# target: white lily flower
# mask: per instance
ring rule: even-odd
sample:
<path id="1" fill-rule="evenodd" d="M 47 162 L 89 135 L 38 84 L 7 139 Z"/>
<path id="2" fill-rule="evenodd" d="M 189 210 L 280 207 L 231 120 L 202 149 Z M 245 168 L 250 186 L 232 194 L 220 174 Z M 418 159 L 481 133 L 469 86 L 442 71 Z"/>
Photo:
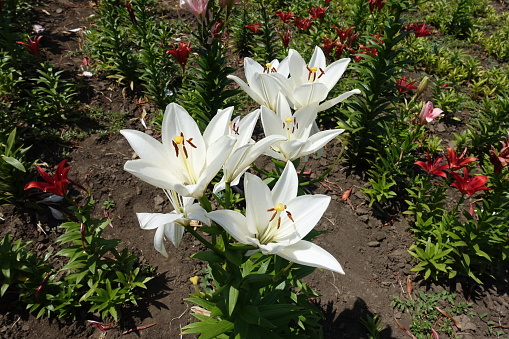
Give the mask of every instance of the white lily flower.
<path id="1" fill-rule="evenodd" d="M 260 105 L 264 105 L 272 109 L 275 109 L 275 105 L 280 86 L 278 82 L 274 79 L 273 74 L 277 74 L 282 78 L 288 78 L 289 70 L 288 58 L 286 58 L 280 62 L 277 60 L 273 60 L 269 63 L 263 66 L 251 58 L 246 57 L 244 60 L 244 70 L 247 83 L 238 77 L 233 75 L 228 75 L 227 77 L 233 80 L 254 100 Z"/>
<path id="2" fill-rule="evenodd" d="M 202 136 L 195 121 L 184 108 L 172 102 L 167 106 L 162 125 L 162 143 L 140 131 L 132 130 L 122 130 L 121 132 L 140 158 L 126 162 L 124 169 L 149 184 L 165 189 L 177 191 L 180 195 L 188 197 L 201 198 L 208 185 L 224 164 L 235 144 L 235 138 L 222 134 L 218 137 L 221 130 L 216 126 L 216 122 L 211 121 Z M 221 121 L 226 116 L 232 113 L 230 109 L 218 111 L 216 121 Z"/>
<path id="3" fill-rule="evenodd" d="M 310 242 L 302 240 L 316 225 L 329 205 L 330 197 L 323 195 L 297 196 L 298 184 L 298 179 L 296 171 L 292 163 L 288 162 L 280 178 L 272 190 L 257 176 L 246 173 L 245 182 L 246 216 L 234 210 L 219 210 L 208 213 L 208 217 L 223 227 L 234 239 L 243 244 L 256 246 L 265 255 L 275 254 L 285 259 L 299 264 L 327 269 L 344 274 L 342 267 L 334 257 L 322 248 Z"/>
<path id="4" fill-rule="evenodd" d="M 261 117 L 265 135 L 280 135 L 285 137 L 284 141 L 275 142 L 266 154 L 276 159 L 283 161 L 291 161 L 310 154 L 316 152 L 344 131 L 344 129 L 336 129 L 317 132 L 312 134 L 314 124 L 317 114 L 318 103 L 314 103 L 309 106 L 305 106 L 297 110 L 293 114 L 287 100 L 283 95 L 278 95 L 277 114 L 263 105 L 261 109 Z"/>
<path id="5" fill-rule="evenodd" d="M 170 191 L 164 190 L 174 209 L 171 213 L 136 213 L 141 229 L 153 229 L 157 228 L 154 238 L 154 246 L 156 250 L 166 257 L 169 257 L 164 244 L 165 238 L 171 241 L 175 247 L 178 247 L 183 236 L 185 229 L 183 226 L 188 226 L 197 221 L 204 223 L 202 224 L 210 225 L 210 220 L 205 216 L 206 212 L 198 203 L 194 203 L 194 198 L 180 196 L 176 191 Z"/>
<path id="6" fill-rule="evenodd" d="M 291 49 L 288 56 L 289 62 L 290 78 L 284 77 L 275 72 L 273 75 L 281 87 L 282 93 L 293 103 L 295 110 L 315 103 L 319 103 L 326 99 L 328 94 L 337 83 L 345 71 L 350 61 L 347 57 L 336 61 L 327 66 L 325 55 L 320 47 L 316 46 L 309 64 L 307 64 L 300 54 L 296 51 Z M 361 93 L 359 89 L 355 89 L 344 93 L 319 105 L 317 111 L 322 111 L 329 108 L 346 99 L 352 95 Z"/>
<path id="7" fill-rule="evenodd" d="M 228 130 L 229 135 L 235 137 L 237 141 L 231 155 L 230 156 L 223 167 L 223 177 L 220 182 L 214 186 L 214 193 L 224 190 L 226 182 L 232 185 L 237 185 L 241 177 L 247 170 L 250 166 L 260 155 L 269 150 L 270 147 L 275 141 L 284 140 L 284 137 L 276 135 L 268 136 L 256 142 L 252 140 L 252 136 L 255 126 L 260 114 L 260 110 L 258 109 L 246 115 L 244 118 L 237 117 L 230 122 Z"/>

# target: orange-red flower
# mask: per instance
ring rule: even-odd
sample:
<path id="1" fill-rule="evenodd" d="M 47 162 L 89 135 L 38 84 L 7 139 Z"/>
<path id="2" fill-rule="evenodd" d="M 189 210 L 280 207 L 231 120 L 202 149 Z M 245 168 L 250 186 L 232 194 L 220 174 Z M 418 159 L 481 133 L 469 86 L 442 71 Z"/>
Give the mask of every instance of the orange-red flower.
<path id="1" fill-rule="evenodd" d="M 69 181 L 74 184 L 83 189 L 83 187 L 74 181 L 68 178 L 68 173 L 72 166 L 64 167 L 68 159 L 65 159 L 58 164 L 58 165 L 53 176 L 50 175 L 39 166 L 36 167 L 39 173 L 45 182 L 40 182 L 34 181 L 30 182 L 26 185 L 24 189 L 27 190 L 31 188 L 36 188 L 41 190 L 44 192 L 52 193 L 60 196 L 64 196 L 67 194 L 68 186 Z"/>
<path id="2" fill-rule="evenodd" d="M 430 154 L 426 153 L 427 158 L 427 162 L 419 161 L 414 162 L 414 164 L 418 165 L 421 167 L 431 175 L 435 175 L 445 177 L 446 179 L 447 175 L 443 170 L 449 167 L 448 164 L 441 165 L 442 159 L 444 158 L 440 157 L 439 157 L 434 160 L 432 160 Z"/>
<path id="3" fill-rule="evenodd" d="M 414 85 L 417 81 L 407 82 L 407 78 L 406 76 L 402 76 L 401 78 L 396 81 L 397 91 L 400 93 L 404 93 L 411 90 L 415 89 L 419 88 L 418 87 Z"/>
<path id="4" fill-rule="evenodd" d="M 179 44 L 177 48 L 176 48 L 172 45 L 171 44 L 172 49 L 167 50 L 166 53 L 171 54 L 184 69 L 186 65 L 191 51 L 190 44 L 189 42 L 187 45 L 183 42 L 179 42 Z"/>
<path id="5" fill-rule="evenodd" d="M 294 19 L 294 13 L 287 11 L 289 12 L 283 11 L 277 11 L 276 14 L 282 21 L 283 23 L 287 23 L 289 21 Z"/>
<path id="6" fill-rule="evenodd" d="M 502 172 L 503 167 L 509 166 L 509 134 L 506 138 L 506 141 L 501 141 L 502 147 L 502 148 L 499 153 L 492 145 L 491 147 L 490 157 L 490 161 L 494 166 L 494 173 L 498 175 Z"/>
<path id="7" fill-rule="evenodd" d="M 22 41 L 17 41 L 18 44 L 26 46 L 29 51 L 37 57 L 40 57 L 40 41 L 42 37 L 43 36 L 39 36 L 32 40 L 30 37 L 28 37 L 29 41 L 29 43 L 21 42 Z"/>
<path id="8" fill-rule="evenodd" d="M 476 192 L 482 190 L 490 190 L 490 188 L 484 186 L 488 180 L 487 176 L 483 175 L 476 175 L 471 177 L 469 176 L 467 168 L 463 168 L 464 174 L 463 176 L 453 172 L 452 174 L 456 181 L 450 185 L 457 188 L 464 194 L 468 194 L 470 196 Z"/>
<path id="9" fill-rule="evenodd" d="M 465 157 L 466 151 L 467 153 L 467 148 L 465 148 L 461 155 L 458 157 L 455 150 L 449 147 L 446 147 L 447 153 L 446 158 L 448 162 L 450 171 L 454 171 L 466 167 L 470 163 L 478 160 L 478 158 L 476 157 Z"/>

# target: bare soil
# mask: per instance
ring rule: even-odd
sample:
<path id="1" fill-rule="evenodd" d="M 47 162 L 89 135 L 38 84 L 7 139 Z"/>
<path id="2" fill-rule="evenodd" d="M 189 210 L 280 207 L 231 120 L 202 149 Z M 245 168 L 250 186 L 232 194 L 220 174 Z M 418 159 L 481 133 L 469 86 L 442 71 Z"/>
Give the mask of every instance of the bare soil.
<path id="1" fill-rule="evenodd" d="M 323 324 L 327 338 L 367 338 L 366 331 L 358 321 L 367 314 L 379 314 L 386 325 L 381 338 L 408 338 L 394 320 L 409 328 L 410 317 L 391 308 L 393 296 L 406 294 L 408 276 L 415 289 L 434 292 L 447 288 L 458 292 L 458 300 L 473 301 L 472 311 L 478 314 L 488 313 L 484 320 L 491 320 L 502 325 L 509 325 L 509 290 L 507 266 L 483 286 L 463 284 L 459 281 L 451 286 L 426 284 L 412 271 L 412 259 L 407 250 L 413 241 L 408 223 L 400 213 L 373 210 L 360 190 L 367 183 L 362 177 L 339 164 L 328 176 L 324 182 L 315 186 L 312 192 L 332 195 L 332 203 L 316 229 L 328 232 L 317 238 L 316 243 L 332 253 L 342 263 L 346 276 L 318 269 L 305 281 L 321 295 L 317 302 L 323 309 L 325 317 Z M 193 290 L 188 278 L 201 273 L 203 263 L 188 256 L 200 249 L 199 243 L 187 234 L 177 250 L 168 244 L 170 258 L 166 259 L 153 248 L 153 232 L 140 230 L 135 212 L 162 212 L 171 209 L 162 192 L 123 171 L 124 162 L 133 158 L 133 151 L 121 135 L 102 136 L 92 134 L 83 141 L 55 150 L 55 145 L 38 145 L 42 150 L 41 160 L 59 157 L 64 151 L 72 166 L 71 177 L 81 182 L 88 180 L 99 206 L 106 200 L 114 200 L 116 205 L 107 212 L 114 222 L 105 231 L 106 236 L 121 239 L 125 247 L 139 256 L 142 262 L 157 268 L 156 278 L 149 283 L 148 290 L 138 308 L 130 308 L 123 313 L 122 323 L 103 333 L 85 321 L 89 319 L 99 320 L 97 314 L 84 314 L 75 321 L 62 321 L 44 318 L 37 319 L 26 311 L 23 303 L 8 295 L 0 300 L 0 338 L 133 338 L 179 338 L 182 327 L 195 320 L 190 313 L 191 304 L 184 300 Z M 70 29 L 89 26 L 87 19 L 94 11 L 93 2 L 75 0 L 50 0 L 38 8 L 40 24 L 46 28 L 42 42 L 51 61 L 58 67 L 76 74 L 83 56 L 74 52 L 79 50 L 79 32 L 73 33 Z M 142 106 L 136 104 L 136 98 L 123 95 L 122 89 L 98 75 L 83 80 L 87 86 L 80 99 L 86 105 L 99 107 L 106 111 L 127 112 L 131 120 L 126 128 L 143 129 L 139 119 Z M 15 237 L 33 241 L 32 248 L 42 255 L 54 249 L 54 240 L 61 232 L 50 227 L 50 216 L 32 217 L 18 214 L 12 209 L 5 207 L 2 211 L 4 220 L 0 226 L 0 237 L 9 232 Z M 460 318 L 461 329 L 454 328 L 459 338 L 491 338 L 487 325 L 476 316 Z M 311 159 L 309 166 L 313 171 L 312 176 L 319 174 L 332 164 L 339 151 L 339 146 L 333 143 L 328 146 L 323 158 Z M 456 127 L 443 124 L 433 127 L 443 134 L 451 133 Z M 155 323 L 153 327 L 123 335 L 128 328 Z M 341 193 L 353 186 L 350 204 L 341 199 Z M 47 233 L 41 232 L 35 224 L 40 220 Z M 104 212 L 98 207 L 98 218 Z"/>

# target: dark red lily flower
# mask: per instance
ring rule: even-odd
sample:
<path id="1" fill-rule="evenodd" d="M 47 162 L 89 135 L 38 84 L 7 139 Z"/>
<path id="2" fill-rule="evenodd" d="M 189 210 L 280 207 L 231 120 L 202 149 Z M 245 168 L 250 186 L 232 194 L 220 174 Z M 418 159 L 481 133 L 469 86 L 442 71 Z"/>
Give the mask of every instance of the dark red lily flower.
<path id="1" fill-rule="evenodd" d="M 419 161 L 415 161 L 414 164 L 418 165 L 431 175 L 435 175 L 447 178 L 447 174 L 443 171 L 444 169 L 448 168 L 448 164 L 441 165 L 442 159 L 444 158 L 440 157 L 439 157 L 434 160 L 432 160 L 430 154 L 426 153 L 427 158 L 427 162 Z"/>
<path id="2" fill-rule="evenodd" d="M 29 37 L 28 36 L 29 42 L 30 43 L 28 43 L 17 41 L 18 44 L 26 46 L 29 51 L 37 57 L 40 57 L 40 41 L 42 37 L 43 36 L 38 36 L 33 40 Z"/>
<path id="3" fill-rule="evenodd" d="M 166 51 L 167 54 L 171 54 L 175 59 L 182 67 L 184 70 L 187 63 L 191 50 L 190 45 L 190 41 L 187 45 L 183 42 L 179 42 L 179 44 L 177 48 L 172 45 L 170 46 L 173 48 Z"/>
<path id="4" fill-rule="evenodd" d="M 378 51 L 377 49 L 373 47 L 369 47 L 361 44 L 359 44 L 359 48 L 357 52 L 357 53 L 362 59 L 362 54 L 372 56 L 376 56 L 378 55 Z"/>
<path id="5" fill-rule="evenodd" d="M 503 168 L 507 166 L 509 166 L 509 134 L 507 138 L 506 136 L 506 141 L 501 141 L 502 147 L 502 148 L 499 153 L 493 146 L 491 146 L 490 157 L 490 161 L 494 166 L 494 173 L 498 175 L 499 174 L 500 174 Z"/>
<path id="6" fill-rule="evenodd" d="M 369 5 L 370 12 L 372 12 L 376 9 L 379 11 L 383 8 L 385 4 L 385 0 L 367 0 L 367 1 Z"/>
<path id="7" fill-rule="evenodd" d="M 406 76 L 402 76 L 401 78 L 396 81 L 397 91 L 400 93 L 404 93 L 414 89 L 416 89 L 419 87 L 417 86 L 412 85 L 414 84 L 418 81 L 413 81 L 409 83 L 408 84 Z"/>
<path id="8" fill-rule="evenodd" d="M 450 185 L 457 188 L 464 194 L 468 194 L 470 196 L 476 192 L 482 190 L 490 190 L 490 188 L 484 186 L 488 180 L 487 176 L 483 175 L 476 175 L 472 177 L 469 176 L 467 168 L 463 168 L 464 174 L 463 176 L 453 172 L 452 174 L 456 181 Z"/>
<path id="9" fill-rule="evenodd" d="M 477 157 L 464 157 L 467 151 L 467 148 L 465 148 L 461 155 L 457 157 L 455 150 L 449 147 L 446 147 L 447 153 L 446 157 L 449 165 L 449 169 L 452 171 L 455 171 L 462 168 L 466 167 L 470 163 L 479 160 Z"/>
<path id="10" fill-rule="evenodd" d="M 306 11 L 310 14 L 310 16 L 314 18 L 314 19 L 323 20 L 325 13 L 328 9 L 328 7 L 317 6 L 315 7 L 311 7 L 311 9 Z"/>
<path id="11" fill-rule="evenodd" d="M 426 27 L 426 23 L 419 24 L 417 23 L 413 23 L 406 26 L 406 30 L 411 31 L 413 31 L 415 36 L 417 37 L 421 37 L 429 35 L 431 35 L 431 31 L 429 27 Z"/>
<path id="12" fill-rule="evenodd" d="M 45 192 L 52 193 L 61 196 L 66 196 L 68 188 L 68 183 L 70 182 L 85 190 L 81 185 L 72 180 L 68 178 L 68 174 L 71 166 L 63 168 L 68 160 L 66 158 L 58 164 L 58 165 L 53 176 L 50 175 L 39 166 L 36 167 L 39 173 L 46 182 L 38 182 L 34 181 L 30 182 L 26 185 L 24 189 L 27 190 L 31 188 L 37 188 Z"/>
<path id="13" fill-rule="evenodd" d="M 283 11 L 276 11 L 276 15 L 281 19 L 283 23 L 287 23 L 289 21 L 294 19 L 294 13 Z"/>
<path id="14" fill-rule="evenodd" d="M 335 56 L 338 61 L 341 57 L 343 53 L 347 46 L 343 44 L 339 43 L 337 43 L 336 46 Z"/>
<path id="15" fill-rule="evenodd" d="M 351 26 L 345 29 L 344 27 L 339 28 L 338 26 L 334 26 L 332 27 L 336 30 L 339 40 L 342 42 L 344 42 L 354 35 L 356 34 L 351 32 L 355 29 L 355 26 Z M 357 33 L 354 40 L 358 37 L 358 35 Z M 354 42 L 353 40 L 352 43 Z"/>
<path id="16" fill-rule="evenodd" d="M 255 23 L 251 23 L 250 25 L 245 25 L 246 28 L 250 29 L 253 33 L 257 34 L 260 30 L 262 28 L 262 24 L 259 22 Z"/>
<path id="17" fill-rule="evenodd" d="M 132 7 L 132 2 L 130 1 L 124 4 L 127 9 L 128 13 L 129 13 L 130 19 L 133 25 L 137 26 L 137 21 L 135 16 L 134 11 Z"/>
<path id="18" fill-rule="evenodd" d="M 324 53 L 327 56 L 329 56 L 331 52 L 337 45 L 337 40 L 332 40 L 327 36 L 323 38 L 323 43 L 322 45 Z"/>
<path id="19" fill-rule="evenodd" d="M 304 30 L 304 31 L 308 30 L 310 25 L 312 24 L 312 20 L 308 17 L 307 18 L 303 18 L 295 17 L 294 20 L 294 22 L 298 30 Z"/>
<path id="20" fill-rule="evenodd" d="M 286 30 L 284 34 L 277 34 L 281 37 L 283 44 L 284 48 L 288 48 L 291 37 L 291 32 L 288 30 Z"/>

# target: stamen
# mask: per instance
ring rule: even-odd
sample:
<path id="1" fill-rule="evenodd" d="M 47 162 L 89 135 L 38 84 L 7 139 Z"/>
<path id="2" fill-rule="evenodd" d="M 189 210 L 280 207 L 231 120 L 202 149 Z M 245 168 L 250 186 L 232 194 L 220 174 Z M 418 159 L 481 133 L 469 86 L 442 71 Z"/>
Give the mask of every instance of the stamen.
<path id="1" fill-rule="evenodd" d="M 269 221 L 270 223 L 273 219 L 274 221 L 274 219 L 277 214 L 277 212 L 274 212 L 273 215 L 272 215 L 270 220 Z"/>
<path id="2" fill-rule="evenodd" d="M 172 139 L 172 143 L 175 149 L 176 155 L 177 158 L 179 155 L 179 151 L 177 143 L 173 140 Z"/>
<path id="3" fill-rule="evenodd" d="M 293 121 L 292 118 L 289 117 L 285 119 L 286 124 L 287 123 L 291 123 Z"/>
<path id="4" fill-rule="evenodd" d="M 293 222 L 295 222 L 293 218 L 291 213 L 288 211 L 286 211 L 286 213 L 289 219 Z"/>
<path id="5" fill-rule="evenodd" d="M 183 146 L 183 149 L 186 159 L 188 158 L 188 153 L 185 146 Z"/>
<path id="6" fill-rule="evenodd" d="M 324 70 L 320 68 L 321 69 L 319 69 L 321 73 L 318 77 L 318 79 L 324 75 L 325 74 Z"/>
<path id="7" fill-rule="evenodd" d="M 275 212 L 276 211 L 282 212 L 280 211 L 282 211 L 287 207 L 281 203 L 280 203 L 278 204 L 274 207 Z"/>
<path id="8" fill-rule="evenodd" d="M 281 224 L 281 217 L 279 217 L 278 220 L 277 229 L 279 229 Z"/>
<path id="9" fill-rule="evenodd" d="M 189 138 L 191 139 L 186 140 L 190 145 L 191 146 L 194 148 L 198 148 L 192 143 L 193 138 Z"/>

